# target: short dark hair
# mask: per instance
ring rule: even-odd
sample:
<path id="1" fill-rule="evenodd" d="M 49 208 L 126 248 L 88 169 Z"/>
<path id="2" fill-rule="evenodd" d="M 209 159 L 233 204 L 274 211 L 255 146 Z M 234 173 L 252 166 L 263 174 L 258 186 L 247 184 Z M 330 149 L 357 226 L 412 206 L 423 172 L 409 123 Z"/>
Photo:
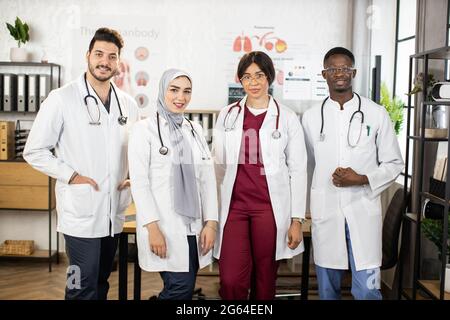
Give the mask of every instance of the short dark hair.
<path id="1" fill-rule="evenodd" d="M 325 54 L 325 56 L 323 62 L 324 65 L 329 58 L 334 55 L 344 55 L 348 57 L 351 61 L 353 66 L 355 63 L 355 58 L 352 52 L 349 50 L 343 47 L 335 47 L 331 49 Z"/>
<path id="2" fill-rule="evenodd" d="M 244 55 L 241 59 L 238 66 L 237 73 L 239 79 L 242 78 L 247 68 L 253 63 L 257 64 L 258 66 L 267 78 L 269 85 L 271 85 L 275 78 L 275 70 L 272 59 L 265 53 L 260 51 L 254 51 Z"/>
<path id="3" fill-rule="evenodd" d="M 122 37 L 119 33 L 118 31 L 109 28 L 103 27 L 104 28 L 99 28 L 95 33 L 89 44 L 89 52 L 92 50 L 96 41 L 104 41 L 113 43 L 118 47 L 120 56 L 120 52 L 124 45 L 124 42 Z"/>

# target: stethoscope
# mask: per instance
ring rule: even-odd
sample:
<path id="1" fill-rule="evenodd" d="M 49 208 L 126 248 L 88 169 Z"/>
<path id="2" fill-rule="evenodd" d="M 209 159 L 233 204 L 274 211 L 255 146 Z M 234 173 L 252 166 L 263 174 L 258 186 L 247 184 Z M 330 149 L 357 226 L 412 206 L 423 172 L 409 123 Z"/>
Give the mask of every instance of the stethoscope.
<path id="1" fill-rule="evenodd" d="M 357 146 L 360 140 L 362 132 L 362 130 L 364 122 L 364 114 L 361 110 L 361 100 L 360 96 L 356 93 L 353 93 L 357 96 L 358 100 L 358 110 L 354 112 L 353 113 L 350 119 L 349 124 L 347 135 L 347 141 L 349 146 L 353 148 Z M 350 130 L 354 117 L 358 114 L 362 115 L 361 116 L 361 120 L 359 134 L 358 138 L 355 144 L 351 144 L 350 141 Z M 319 139 L 321 142 L 325 140 L 325 134 L 323 133 L 324 123 L 324 106 L 329 97 L 326 97 L 322 103 L 321 108 L 321 128 L 320 132 Z"/>
<path id="2" fill-rule="evenodd" d="M 205 147 L 199 140 L 199 136 L 195 129 L 194 128 L 192 123 L 189 119 L 185 118 L 188 122 L 189 123 L 191 128 L 191 132 L 196 143 L 202 154 L 202 160 L 210 160 L 210 157 Z M 159 149 L 159 153 L 162 155 L 167 155 L 169 150 L 167 146 L 164 145 L 161 134 L 160 127 L 160 116 L 158 112 L 157 113 L 157 122 L 158 134 L 161 146 Z"/>
<path id="3" fill-rule="evenodd" d="M 242 110 L 240 103 L 243 99 L 239 101 L 234 105 L 230 107 L 224 119 L 223 123 L 225 130 L 225 132 L 229 132 L 235 129 L 237 120 Z M 278 139 L 282 136 L 279 130 L 279 125 L 280 109 L 278 104 L 276 100 L 274 98 L 273 100 L 275 103 L 277 110 L 276 126 L 274 131 L 272 133 L 272 138 L 274 139 Z M 228 125 L 230 120 L 229 118 L 234 108 L 237 108 L 238 110 L 235 117 L 233 123 L 232 121 L 231 126 Z"/>
<path id="4" fill-rule="evenodd" d="M 84 80 L 87 93 L 87 94 L 84 98 L 84 102 L 86 106 L 87 110 L 90 120 L 89 124 L 92 125 L 99 125 L 101 124 L 100 119 L 100 111 L 97 98 L 95 96 L 91 95 L 88 87 L 86 77 L 86 72 L 84 75 Z M 111 87 L 114 93 L 117 103 L 119 109 L 120 115 L 118 118 L 118 123 L 122 126 L 126 124 L 127 122 L 127 117 L 123 116 L 120 103 L 115 89 L 113 85 L 111 85 Z M 93 99 L 96 105 L 98 112 L 98 117 L 96 121 L 93 119 L 87 103 L 88 99 L 89 98 Z"/>

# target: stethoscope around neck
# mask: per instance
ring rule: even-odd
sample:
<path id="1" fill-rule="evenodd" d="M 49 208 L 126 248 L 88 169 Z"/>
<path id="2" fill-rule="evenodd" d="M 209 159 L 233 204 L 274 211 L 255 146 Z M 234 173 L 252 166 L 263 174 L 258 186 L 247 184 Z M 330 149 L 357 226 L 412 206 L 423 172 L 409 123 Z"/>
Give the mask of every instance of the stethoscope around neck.
<path id="1" fill-rule="evenodd" d="M 89 124 L 92 125 L 99 125 L 101 124 L 100 119 L 100 111 L 98 101 L 96 97 L 92 95 L 91 94 L 89 90 L 86 77 L 86 72 L 84 75 L 84 81 L 87 93 L 87 94 L 84 98 L 84 102 L 86 106 L 88 114 L 90 119 Z M 117 103 L 119 109 L 120 115 L 118 118 L 118 122 L 121 126 L 126 125 L 127 121 L 127 117 L 123 116 L 123 115 L 119 99 L 118 98 L 116 91 L 113 85 L 110 84 L 111 87 L 114 93 Z M 98 117 L 96 121 L 93 119 L 90 111 L 88 105 L 88 100 L 89 98 L 94 100 L 95 103 L 98 111 Z"/>
<path id="2" fill-rule="evenodd" d="M 204 145 L 199 140 L 199 136 L 197 132 L 194 128 L 192 123 L 189 119 L 185 118 L 188 122 L 191 128 L 191 132 L 196 143 L 202 154 L 202 160 L 210 160 L 210 157 Z M 160 127 L 160 116 L 158 111 L 157 113 L 157 126 L 160 143 L 159 153 L 162 155 L 167 155 L 169 151 L 168 147 L 164 145 L 164 143 L 162 139 Z"/>
<path id="3" fill-rule="evenodd" d="M 236 127 L 236 123 L 240 113 L 241 113 L 242 109 L 241 105 L 240 104 L 243 99 L 239 101 L 234 105 L 230 107 L 225 116 L 223 123 L 224 129 L 225 127 L 225 132 L 229 132 L 234 130 Z M 277 114 L 275 130 L 272 133 L 272 138 L 274 139 L 278 139 L 282 136 L 279 130 L 279 125 L 280 109 L 278 104 L 276 100 L 272 98 L 276 106 L 277 110 Z M 230 117 L 232 112 L 234 108 L 237 108 L 237 112 L 235 117 L 231 125 L 229 125 Z"/>
<path id="4" fill-rule="evenodd" d="M 361 100 L 360 96 L 356 93 L 353 93 L 357 96 L 358 100 L 358 110 L 354 112 L 353 113 L 350 119 L 347 134 L 347 142 L 349 146 L 353 148 L 357 146 L 360 140 L 363 126 L 364 122 L 364 114 L 361 110 Z M 359 134 L 358 138 L 355 144 L 350 143 L 350 129 L 354 118 L 357 114 L 361 114 L 361 118 Z M 325 134 L 323 133 L 324 123 L 324 106 L 326 102 L 330 97 L 328 97 L 323 100 L 321 107 L 321 127 L 320 132 L 319 139 L 322 143 L 325 139 Z"/>

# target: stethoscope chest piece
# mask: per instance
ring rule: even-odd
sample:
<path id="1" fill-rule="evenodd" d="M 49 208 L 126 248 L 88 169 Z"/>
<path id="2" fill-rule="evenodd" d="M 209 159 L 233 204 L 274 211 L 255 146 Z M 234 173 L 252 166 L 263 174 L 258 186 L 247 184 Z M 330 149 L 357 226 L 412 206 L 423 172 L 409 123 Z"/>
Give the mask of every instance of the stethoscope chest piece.
<path id="1" fill-rule="evenodd" d="M 118 121 L 119 124 L 122 125 L 122 126 L 127 124 L 127 117 L 123 116 L 119 116 Z"/>
<path id="2" fill-rule="evenodd" d="M 281 136 L 281 134 L 279 130 L 274 130 L 272 134 L 272 138 L 275 139 L 279 139 Z"/>
<path id="3" fill-rule="evenodd" d="M 168 151 L 168 147 L 164 146 L 161 146 L 159 149 L 159 153 L 162 155 L 167 155 Z"/>
<path id="4" fill-rule="evenodd" d="M 323 142 L 325 139 L 325 134 L 324 133 L 320 133 L 319 140 L 321 142 Z"/>

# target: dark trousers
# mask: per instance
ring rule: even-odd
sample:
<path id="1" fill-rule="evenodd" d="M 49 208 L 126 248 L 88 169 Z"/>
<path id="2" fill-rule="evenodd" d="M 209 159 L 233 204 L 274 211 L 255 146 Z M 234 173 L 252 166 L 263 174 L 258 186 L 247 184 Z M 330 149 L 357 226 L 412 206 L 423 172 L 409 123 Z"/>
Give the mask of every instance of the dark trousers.
<path id="1" fill-rule="evenodd" d="M 69 259 L 69 266 L 67 272 L 67 280 L 65 294 L 65 300 L 106 300 L 109 287 L 108 279 L 112 270 L 113 262 L 117 248 L 119 237 L 117 233 L 113 238 L 109 236 L 101 238 L 85 238 L 75 237 L 64 234 L 66 245 L 66 253 Z"/>
<path id="2" fill-rule="evenodd" d="M 195 287 L 196 277 L 199 267 L 196 236 L 188 236 L 187 239 L 189 246 L 189 272 L 159 272 L 164 283 L 164 287 L 157 299 L 164 300 L 191 300 L 192 298 Z"/>
<path id="3" fill-rule="evenodd" d="M 276 245 L 276 226 L 272 210 L 262 211 L 252 211 L 230 210 L 224 229 L 222 244 L 219 263 L 220 281 L 220 288 L 219 293 L 222 299 L 227 300 L 270 300 L 275 298 L 278 263 L 275 259 Z"/>

